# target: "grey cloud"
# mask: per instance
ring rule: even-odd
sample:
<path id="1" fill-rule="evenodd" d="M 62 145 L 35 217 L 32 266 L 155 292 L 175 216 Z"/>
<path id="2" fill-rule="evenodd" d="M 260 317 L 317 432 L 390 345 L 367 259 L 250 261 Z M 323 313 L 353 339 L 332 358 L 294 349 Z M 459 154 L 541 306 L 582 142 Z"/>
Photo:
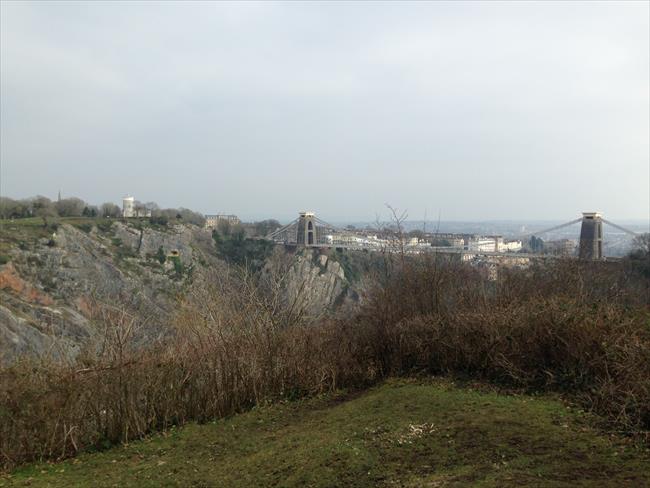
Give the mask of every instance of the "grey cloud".
<path id="1" fill-rule="evenodd" d="M 39 193 L 54 196 L 58 189 L 94 202 L 120 199 L 125 192 L 169 206 L 185 206 L 206 212 L 233 211 L 246 218 L 289 217 L 302 208 L 311 208 L 329 220 L 371 219 L 387 200 L 418 215 L 425 208 L 448 219 L 569 219 L 582 210 L 600 209 L 613 218 L 648 218 L 650 213 L 649 74 L 649 6 L 645 2 L 457 3 L 453 2 L 305 3 L 2 2 L 1 47 L 2 194 L 18 197 Z"/>

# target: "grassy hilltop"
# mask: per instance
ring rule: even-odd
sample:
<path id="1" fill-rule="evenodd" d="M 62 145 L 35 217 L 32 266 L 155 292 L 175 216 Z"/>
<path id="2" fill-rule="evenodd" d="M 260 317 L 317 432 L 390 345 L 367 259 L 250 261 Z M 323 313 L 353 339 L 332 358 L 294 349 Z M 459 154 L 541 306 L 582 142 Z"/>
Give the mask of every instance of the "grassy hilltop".
<path id="1" fill-rule="evenodd" d="M 368 487 L 376 486 L 447 487 L 463 486 L 486 487 L 567 487 L 650 486 L 650 452 L 618 436 L 608 436 L 597 432 L 589 416 L 550 397 L 532 397 L 524 395 L 504 395 L 482 389 L 458 387 L 444 380 L 392 380 L 359 395 L 328 395 L 309 400 L 259 407 L 250 412 L 203 425 L 192 424 L 121 447 L 99 453 L 85 454 L 67 462 L 30 466 L 0 480 L 0 486 L 83 486 L 108 487 L 207 486 Z"/>

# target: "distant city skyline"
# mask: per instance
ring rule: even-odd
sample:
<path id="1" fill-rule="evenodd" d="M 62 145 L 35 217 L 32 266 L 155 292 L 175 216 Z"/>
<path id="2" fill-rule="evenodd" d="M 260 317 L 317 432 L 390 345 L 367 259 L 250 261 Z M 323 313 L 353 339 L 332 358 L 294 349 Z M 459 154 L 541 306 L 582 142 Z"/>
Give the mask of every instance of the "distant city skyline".
<path id="1" fill-rule="evenodd" d="M 386 218 L 385 202 L 409 212 L 409 218 L 450 221 L 565 221 L 585 211 L 601 211 L 614 221 L 650 220 L 650 4 L 646 2 L 300 2 L 0 2 L 0 195 L 13 198 L 75 196 L 94 204 L 120 201 L 126 194 L 167 207 L 184 207 L 206 214 L 230 212 L 245 220 L 293 219 L 299 210 L 313 210 L 331 222 L 371 221 L 377 214 Z"/>

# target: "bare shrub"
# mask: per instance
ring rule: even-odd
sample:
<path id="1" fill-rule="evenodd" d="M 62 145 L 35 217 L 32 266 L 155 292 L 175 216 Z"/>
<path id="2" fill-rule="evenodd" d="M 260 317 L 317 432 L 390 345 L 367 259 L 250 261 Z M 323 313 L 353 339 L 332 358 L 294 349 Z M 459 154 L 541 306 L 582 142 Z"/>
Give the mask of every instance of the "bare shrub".
<path id="1" fill-rule="evenodd" d="M 474 269 L 437 256 L 426 256 L 406 261 L 386 282 L 372 290 L 358 317 L 359 326 L 373 334 L 370 343 L 376 364 L 380 365 L 382 375 L 400 375 L 415 371 L 462 374 L 531 389 L 561 391 L 627 429 L 638 431 L 650 427 L 650 310 L 645 299 L 645 285 L 641 279 L 629 274 L 621 263 L 591 263 L 570 261 L 524 270 L 503 270 L 497 282 L 486 281 Z"/>

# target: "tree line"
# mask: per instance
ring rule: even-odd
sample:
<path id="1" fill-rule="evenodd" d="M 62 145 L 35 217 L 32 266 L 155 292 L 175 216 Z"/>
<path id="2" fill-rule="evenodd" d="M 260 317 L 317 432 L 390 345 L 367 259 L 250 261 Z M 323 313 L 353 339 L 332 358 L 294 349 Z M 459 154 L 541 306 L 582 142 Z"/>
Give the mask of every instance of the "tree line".
<path id="1" fill-rule="evenodd" d="M 90 204 L 79 198 L 75 197 L 66 198 L 53 201 L 47 197 L 40 195 L 24 199 L 14 199 L 6 197 L 0 197 L 0 219 L 15 219 L 39 217 L 46 222 L 50 219 L 55 219 L 61 217 L 117 218 L 122 217 L 122 209 L 113 202 L 106 202 L 98 206 Z M 159 224 L 166 224 L 170 221 L 177 220 L 202 226 L 205 221 L 203 215 L 185 208 L 174 208 L 162 209 L 154 202 L 141 203 L 136 201 L 136 209 L 145 209 L 151 212 L 151 220 Z"/>

